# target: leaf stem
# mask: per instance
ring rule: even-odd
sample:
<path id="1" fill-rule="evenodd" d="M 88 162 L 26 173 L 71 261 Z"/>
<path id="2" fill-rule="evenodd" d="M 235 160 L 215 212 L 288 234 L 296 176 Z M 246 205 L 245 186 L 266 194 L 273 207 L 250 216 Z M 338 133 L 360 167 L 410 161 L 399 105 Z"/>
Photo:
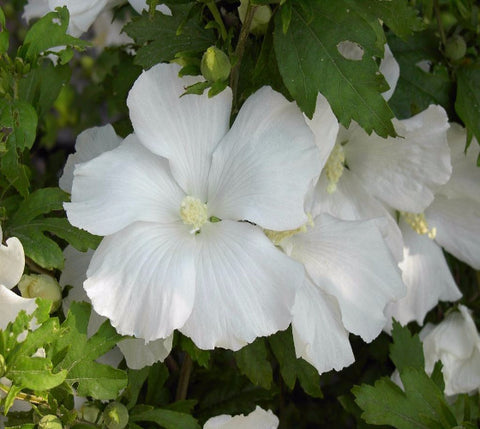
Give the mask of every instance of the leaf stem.
<path id="1" fill-rule="evenodd" d="M 221 36 L 224 41 L 226 40 L 228 36 L 224 23 L 222 19 L 219 11 L 214 1 L 212 0 L 213 1 L 208 1 L 206 4 L 213 16 L 215 21 L 219 26 Z"/>
<path id="2" fill-rule="evenodd" d="M 237 60 L 235 64 L 232 68 L 230 79 L 230 86 L 232 90 L 233 96 L 233 101 L 232 105 L 234 109 L 237 101 L 238 79 L 239 79 L 239 71 L 242 59 L 245 49 L 246 42 L 248 38 L 250 28 L 253 18 L 257 6 L 253 6 L 249 1 L 245 17 L 240 33 L 238 41 L 234 54 L 234 56 Z"/>
<path id="3" fill-rule="evenodd" d="M 191 373 L 193 366 L 193 362 L 190 356 L 186 352 L 185 357 L 180 370 L 179 380 L 176 393 L 176 401 L 186 399 L 188 390 L 189 381 Z"/>
<path id="4" fill-rule="evenodd" d="M 30 402 L 36 404 L 48 404 L 48 401 L 44 398 L 29 394 L 21 392 L 17 394 L 15 398 L 21 400 Z M 8 394 L 10 390 L 10 387 L 0 383 L 0 388 L 3 392 Z"/>
<path id="5" fill-rule="evenodd" d="M 434 9 L 437 22 L 438 28 L 443 46 L 445 47 L 446 43 L 446 37 L 444 29 L 442 24 L 439 5 L 438 0 L 434 0 Z"/>

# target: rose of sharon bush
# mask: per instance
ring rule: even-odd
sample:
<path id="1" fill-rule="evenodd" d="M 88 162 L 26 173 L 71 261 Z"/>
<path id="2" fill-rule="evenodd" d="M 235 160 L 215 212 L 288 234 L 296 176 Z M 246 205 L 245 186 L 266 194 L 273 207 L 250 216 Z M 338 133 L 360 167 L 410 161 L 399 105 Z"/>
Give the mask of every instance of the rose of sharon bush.
<path id="1" fill-rule="evenodd" d="M 276 248 L 259 227 L 277 230 L 296 229 L 307 221 L 304 206 L 305 194 L 318 177 L 320 158 L 311 133 L 299 109 L 269 87 L 261 88 L 244 103 L 230 131 L 229 124 L 232 95 L 228 88 L 216 97 L 183 95 L 185 87 L 195 82 L 192 78 L 178 78 L 179 65 L 161 64 L 143 73 L 134 84 L 127 101 L 135 134 L 129 135 L 119 147 L 75 167 L 71 203 L 64 204 L 70 223 L 105 237 L 90 262 L 84 287 L 97 313 L 108 317 L 120 333 L 136 336 L 150 341 L 169 336 L 175 328 L 193 339 L 197 346 L 206 349 L 218 346 L 236 350 L 260 336 L 268 335 L 288 327 L 296 290 L 304 281 L 304 268 Z"/>

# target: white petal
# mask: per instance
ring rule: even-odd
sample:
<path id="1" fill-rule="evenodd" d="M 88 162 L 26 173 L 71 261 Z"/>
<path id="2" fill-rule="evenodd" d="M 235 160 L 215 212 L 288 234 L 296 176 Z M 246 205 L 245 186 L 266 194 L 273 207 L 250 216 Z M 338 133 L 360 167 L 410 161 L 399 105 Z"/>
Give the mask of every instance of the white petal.
<path id="1" fill-rule="evenodd" d="M 278 230 L 293 229 L 308 221 L 304 211 L 305 195 L 312 183 L 318 178 L 320 161 L 319 152 L 315 145 L 313 136 L 297 106 L 269 87 L 264 87 L 248 98 L 242 107 L 233 126 L 214 152 L 209 179 L 208 200 L 210 213 L 222 219 L 248 220 L 269 229 Z"/>
<path id="2" fill-rule="evenodd" d="M 405 245 L 404 254 L 404 260 L 399 264 L 402 271 L 402 278 L 407 288 L 407 296 L 388 305 L 386 312 L 387 316 L 393 317 L 403 325 L 415 320 L 421 326 L 427 313 L 441 301 L 457 301 L 462 295 L 454 281 L 442 251 L 438 245 L 426 235 L 420 235 L 402 221 L 400 223 Z"/>
<path id="3" fill-rule="evenodd" d="M 25 310 L 29 315 L 35 311 L 36 307 L 35 299 L 31 298 L 23 298 L 5 287 L 5 286 L 0 285 L 0 330 L 5 330 L 8 324 L 9 323 L 14 321 L 20 311 Z"/>
<path id="4" fill-rule="evenodd" d="M 226 415 L 222 415 L 210 418 L 205 423 L 203 429 L 277 429 L 279 424 L 279 419 L 275 416 L 271 410 L 266 411 L 257 405 L 256 409 L 246 416 L 242 414 L 234 416 Z"/>
<path id="5" fill-rule="evenodd" d="M 146 71 L 144 71 L 136 81 L 128 95 L 127 102 L 133 127 L 141 142 L 154 153 L 169 159 L 173 176 L 187 194 L 205 201 L 207 197 L 207 180 L 211 162 L 211 154 L 218 143 L 228 130 L 232 97 L 231 90 L 228 88 L 213 98 L 208 98 L 207 94 L 201 95 L 185 95 L 180 97 L 185 91 L 185 87 L 197 82 L 197 78 L 188 77 L 178 78 L 180 66 L 173 64 L 159 64 Z"/>
<path id="6" fill-rule="evenodd" d="M 292 238 L 293 246 L 291 257 L 304 263 L 307 272 L 317 286 L 327 293 L 337 298 L 342 315 L 343 324 L 348 331 L 361 336 L 367 342 L 373 340 L 381 331 L 386 321 L 383 311 L 387 303 L 399 298 L 405 294 L 405 288 L 401 280 L 399 271 L 376 225 L 375 220 L 365 221 L 342 221 L 327 215 L 320 215 L 314 219 L 315 226 L 304 233 L 297 234 Z"/>
<path id="7" fill-rule="evenodd" d="M 189 316 L 193 305 L 195 293 L 194 236 L 188 233 L 188 227 L 180 223 L 168 225 L 138 222 L 104 239 L 95 253 L 89 267 L 84 287 L 93 304 L 95 311 L 101 315 L 108 317 L 119 333 L 138 337 L 150 341 L 169 336 L 173 330 L 181 327 Z"/>
<path id="8" fill-rule="evenodd" d="M 127 365 L 130 369 L 140 369 L 146 366 L 150 366 L 159 361 L 162 362 L 170 353 L 172 346 L 173 335 L 171 335 L 165 339 L 161 339 L 145 343 L 145 340 L 138 338 L 127 339 L 118 343 L 118 346 L 125 357 Z"/>
<path id="9" fill-rule="evenodd" d="M 436 241 L 450 253 L 459 259 L 467 263 L 474 268 L 480 270 L 480 202 L 463 198 L 450 199 L 437 195 L 433 203 L 425 212 L 426 218 L 430 227 L 436 227 Z"/>
<path id="10" fill-rule="evenodd" d="M 25 6 L 24 11 L 22 17 L 28 22 L 33 18 L 39 18 L 45 15 L 51 11 L 49 7 L 48 0 L 29 0 Z"/>
<path id="11" fill-rule="evenodd" d="M 135 10 L 140 14 L 141 14 L 143 10 L 147 10 L 148 12 L 148 6 L 146 0 L 128 0 L 128 1 Z M 167 15 L 171 16 L 172 14 L 170 9 L 165 4 L 161 4 L 156 6 L 156 10 L 159 11 L 164 14 Z"/>
<path id="12" fill-rule="evenodd" d="M 368 136 L 365 131 L 354 123 L 348 131 L 349 143 L 345 146 L 346 154 L 346 160 L 351 170 L 361 179 L 364 186 L 369 192 L 397 210 L 416 213 L 422 212 L 433 200 L 434 194 L 439 186 L 447 182 L 451 174 L 450 155 L 446 137 L 446 131 L 448 127 L 448 117 L 441 106 L 432 106 L 410 119 L 394 122 L 397 133 L 404 138 L 392 138 L 384 139 L 374 134 Z"/>
<path id="13" fill-rule="evenodd" d="M 247 223 L 224 221 L 213 224 L 206 224 L 198 236 L 200 247 L 196 262 L 197 272 L 197 287 L 193 312 L 181 331 L 192 339 L 199 348 L 206 349 L 221 347 L 236 350 L 253 341 L 256 337 L 269 335 L 287 328 L 291 321 L 290 311 L 293 306 L 296 288 L 303 283 L 304 270 L 301 265 L 291 259 L 273 245 L 259 228 Z"/>
<path id="14" fill-rule="evenodd" d="M 305 120 L 313 133 L 315 138 L 315 142 L 320 151 L 320 163 L 318 166 L 319 170 L 322 170 L 329 157 L 331 151 L 335 144 L 339 129 L 339 124 L 327 100 L 320 92 L 317 96 L 315 111 L 311 120 L 305 116 Z"/>
<path id="15" fill-rule="evenodd" d="M 107 151 L 111 150 L 119 146 L 122 140 L 115 132 L 112 125 L 108 124 L 102 127 L 96 127 L 88 129 L 79 134 L 76 141 L 75 148 L 76 152 L 68 156 L 62 175 L 59 180 L 59 187 L 65 191 L 71 193 L 74 170 L 76 164 L 88 161 Z"/>
<path id="16" fill-rule="evenodd" d="M 167 161 L 151 153 L 140 144 L 134 135 L 130 135 L 117 149 L 105 153 L 85 163 L 77 165 L 74 174 L 72 193 L 72 203 L 65 203 L 65 207 L 69 221 L 74 225 L 99 235 L 106 235 L 114 233 L 136 221 L 146 221 L 166 223 L 180 219 L 179 211 L 181 202 L 184 195 L 182 191 L 171 176 Z"/>
<path id="17" fill-rule="evenodd" d="M 379 70 L 384 76 L 390 88 L 390 89 L 382 94 L 385 100 L 389 100 L 393 94 L 395 90 L 400 74 L 400 68 L 391 51 L 387 43 L 384 46 L 384 57 L 381 61 L 379 68 Z"/>
<path id="18" fill-rule="evenodd" d="M 20 241 L 16 237 L 12 237 L 6 240 L 6 245 L 1 244 L 2 233 L 0 228 L 0 284 L 10 289 L 14 287 L 19 281 L 23 273 L 25 264 L 25 260 L 23 247 Z"/>
<path id="19" fill-rule="evenodd" d="M 312 215 L 315 216 L 319 214 L 326 213 L 343 220 L 360 220 L 377 219 L 377 225 L 381 232 L 392 254 L 397 261 L 401 261 L 403 257 L 403 241 L 401 232 L 395 220 L 382 203 L 368 193 L 354 173 L 345 169 L 337 185 L 336 190 L 332 193 L 327 193 L 328 181 L 325 175 L 322 175 L 315 189 L 315 203 L 312 210 Z"/>
<path id="20" fill-rule="evenodd" d="M 476 164 L 480 151 L 480 146 L 474 138 L 465 154 L 464 150 L 466 143 L 466 130 L 458 124 L 452 123 L 450 128 L 447 133 L 447 137 L 451 153 L 453 171 L 450 179 L 447 184 L 440 188 L 439 193 L 450 198 L 457 198 L 464 197 L 478 201 L 480 204 L 480 186 L 477 185 L 480 183 L 480 169 Z"/>
<path id="21" fill-rule="evenodd" d="M 348 334 L 343 325 L 339 308 L 335 298 L 326 294 L 306 277 L 304 284 L 297 292 L 293 309 L 292 331 L 297 357 L 301 357 L 314 366 L 320 374 L 334 369 L 338 371 L 354 362 L 353 352 L 349 343 Z"/>

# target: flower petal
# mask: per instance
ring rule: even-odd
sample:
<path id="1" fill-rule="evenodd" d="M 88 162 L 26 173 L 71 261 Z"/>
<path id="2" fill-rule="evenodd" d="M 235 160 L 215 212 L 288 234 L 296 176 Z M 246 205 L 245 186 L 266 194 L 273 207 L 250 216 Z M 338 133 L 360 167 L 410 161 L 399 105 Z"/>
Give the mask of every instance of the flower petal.
<path id="1" fill-rule="evenodd" d="M 208 419 L 205 423 L 203 429 L 277 429 L 279 424 L 279 419 L 275 416 L 271 410 L 265 410 L 258 406 L 257 405 L 256 409 L 246 416 L 242 414 L 234 416 L 226 415 L 221 415 Z"/>
<path id="2" fill-rule="evenodd" d="M 447 182 L 451 174 L 450 155 L 446 137 L 446 131 L 448 127 L 448 117 L 441 106 L 432 106 L 410 119 L 394 122 L 397 133 L 404 138 L 392 138 L 384 139 L 374 134 L 369 136 L 355 123 L 347 130 L 349 142 L 345 147 L 346 159 L 350 169 L 361 179 L 363 185 L 369 192 L 395 209 L 415 213 L 422 212 L 433 200 L 435 192 L 439 186 Z"/>
<path id="3" fill-rule="evenodd" d="M 174 224 L 160 224 L 136 222 L 123 230 L 104 239 L 96 251 L 90 264 L 84 286 L 96 312 L 109 318 L 119 333 L 138 337 L 150 341 L 169 336 L 174 329 L 180 328 L 191 313 L 195 294 L 195 276 L 194 261 L 195 247 L 194 236 L 188 233 L 188 227 L 180 223 Z"/>
<path id="4" fill-rule="evenodd" d="M 185 91 L 185 87 L 197 82 L 196 78 L 188 77 L 178 78 L 180 66 L 173 64 L 158 64 L 140 75 L 131 89 L 127 99 L 132 125 L 142 144 L 156 154 L 168 159 L 174 177 L 187 194 L 205 201 L 207 200 L 207 181 L 211 163 L 211 154 L 218 143 L 228 130 L 232 96 L 229 88 L 212 98 L 205 95 L 185 95 L 180 97 Z"/>
<path id="5" fill-rule="evenodd" d="M 396 221 L 388 211 L 383 204 L 369 194 L 362 185 L 354 173 L 348 170 L 344 170 L 341 178 L 337 185 L 336 190 L 332 193 L 327 193 L 328 181 L 323 173 L 315 189 L 314 205 L 312 209 L 312 214 L 314 217 L 319 214 L 326 213 L 343 220 L 360 220 L 377 219 L 377 225 L 381 232 L 392 254 L 397 261 L 401 261 L 403 257 L 403 242 L 402 235 Z"/>
<path id="6" fill-rule="evenodd" d="M 312 183 L 317 180 L 319 174 L 320 154 L 315 145 L 313 136 L 297 106 L 269 87 L 263 87 L 248 99 L 242 107 L 233 126 L 214 152 L 209 179 L 208 203 L 211 214 L 222 219 L 248 220 L 271 230 L 285 230 L 297 228 L 308 220 L 304 210 L 305 195 Z"/>
<path id="7" fill-rule="evenodd" d="M 387 303 L 399 298 L 405 294 L 405 287 L 401 280 L 399 271 L 376 225 L 375 220 L 365 221 L 342 221 L 325 214 L 314 218 L 315 226 L 304 233 L 300 233 L 291 238 L 293 244 L 291 256 L 295 259 L 304 263 L 307 272 L 315 284 L 327 293 L 337 298 L 342 315 L 343 324 L 348 331 L 361 336 L 367 342 L 373 340 L 381 331 L 386 322 L 384 310 Z"/>
<path id="8" fill-rule="evenodd" d="M 194 308 L 190 317 L 180 332 L 190 337 L 199 348 L 211 349 L 217 346 L 236 350 L 253 341 L 256 337 L 269 335 L 287 328 L 291 321 L 290 311 L 293 306 L 296 288 L 303 282 L 304 271 L 301 265 L 291 259 L 273 245 L 259 228 L 250 224 L 225 220 L 214 224 L 206 224 L 197 238 L 200 246 L 196 261 L 197 273 L 197 284 Z"/>
<path id="9" fill-rule="evenodd" d="M 398 63 L 395 59 L 387 43 L 384 46 L 384 58 L 380 61 L 379 71 L 382 73 L 390 88 L 390 89 L 382 94 L 385 100 L 389 100 L 392 96 L 395 90 L 400 74 L 400 68 Z"/>
<path id="10" fill-rule="evenodd" d="M 135 10 L 137 13 L 141 14 L 143 10 L 147 10 L 148 12 L 148 6 L 146 0 L 128 0 L 128 1 Z M 167 15 L 171 16 L 172 14 L 170 9 L 165 4 L 161 4 L 156 6 L 156 10 L 159 11 L 164 14 Z"/>
<path id="11" fill-rule="evenodd" d="M 25 264 L 25 260 L 23 247 L 20 241 L 15 237 L 7 238 L 6 245 L 1 245 L 2 233 L 0 228 L 0 284 L 10 289 L 17 285 L 23 273 Z"/>
<path id="12" fill-rule="evenodd" d="M 24 10 L 22 17 L 28 22 L 33 18 L 37 18 L 41 17 L 45 15 L 51 11 L 49 7 L 48 0 L 28 0 L 27 4 L 25 5 Z"/>
<path id="13" fill-rule="evenodd" d="M 130 369 L 138 370 L 146 366 L 150 366 L 159 361 L 163 362 L 170 353 L 172 346 L 173 334 L 165 339 L 160 339 L 146 343 L 145 340 L 138 338 L 127 339 L 118 343 L 118 346 L 125 357 L 127 365 Z"/>
<path id="14" fill-rule="evenodd" d="M 467 263 L 474 268 L 480 270 L 480 240 L 479 236 L 480 226 L 480 203 L 471 199 L 463 198 L 448 199 L 440 195 L 437 195 L 432 205 L 425 211 L 425 215 L 430 227 L 436 227 L 436 241 L 450 253 L 459 259 Z"/>
<path id="15" fill-rule="evenodd" d="M 440 301 L 456 301 L 462 296 L 451 274 L 447 263 L 440 247 L 426 235 L 420 235 L 402 221 L 400 223 L 405 245 L 404 258 L 400 265 L 402 272 L 402 278 L 407 288 L 407 295 L 399 300 L 388 305 L 385 313 L 389 318 L 393 317 L 404 326 L 411 321 L 416 320 L 418 324 L 422 325 L 426 314 Z"/>
<path id="16" fill-rule="evenodd" d="M 164 223 L 173 222 L 180 219 L 179 211 L 181 202 L 184 195 L 170 174 L 167 161 L 151 153 L 140 144 L 134 135 L 130 135 L 117 149 L 104 153 L 90 161 L 77 165 L 74 174 L 72 193 L 72 203 L 64 203 L 69 221 L 75 226 L 85 229 L 94 234 L 105 235 L 114 233 L 136 221 L 147 221 Z"/>
<path id="17" fill-rule="evenodd" d="M 307 275 L 304 284 L 297 292 L 293 309 L 292 331 L 297 357 L 301 357 L 314 366 L 320 374 L 334 369 L 338 371 L 354 362 L 353 352 L 348 339 L 349 334 L 344 328 L 341 318 L 340 310 L 334 297 L 328 295 L 312 283 Z"/>
<path id="18" fill-rule="evenodd" d="M 1 310 L 0 315 L 0 330 L 5 330 L 8 324 L 14 321 L 20 311 L 25 310 L 29 315 L 35 311 L 36 307 L 35 299 L 31 298 L 23 298 L 2 285 L 0 285 L 0 306 Z"/>
<path id="19" fill-rule="evenodd" d="M 88 161 L 103 153 L 111 150 L 119 146 L 122 140 L 116 133 L 111 125 L 109 124 L 102 127 L 94 127 L 86 130 L 79 134 L 76 141 L 75 148 L 76 152 L 68 156 L 62 175 L 59 180 L 59 187 L 65 191 L 71 193 L 75 165 L 81 163 Z"/>

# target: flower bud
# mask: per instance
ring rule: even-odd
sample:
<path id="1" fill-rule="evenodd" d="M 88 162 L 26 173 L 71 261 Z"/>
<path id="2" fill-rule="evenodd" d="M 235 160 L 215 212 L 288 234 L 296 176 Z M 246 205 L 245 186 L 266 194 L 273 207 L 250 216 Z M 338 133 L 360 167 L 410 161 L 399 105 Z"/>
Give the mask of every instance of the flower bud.
<path id="1" fill-rule="evenodd" d="M 105 426 L 109 429 L 122 429 L 126 427 L 128 423 L 129 417 L 127 408 L 122 404 L 118 402 L 112 402 L 108 404 L 103 413 L 104 422 Z"/>
<path id="2" fill-rule="evenodd" d="M 467 48 L 466 43 L 462 36 L 458 35 L 455 35 L 447 40 L 445 47 L 445 53 L 446 57 L 453 61 L 459 60 L 465 56 Z"/>
<path id="3" fill-rule="evenodd" d="M 0 378 L 4 376 L 7 371 L 6 363 L 3 355 L 1 353 L 0 356 Z"/>
<path id="4" fill-rule="evenodd" d="M 62 429 L 62 424 L 60 420 L 57 416 L 51 414 L 42 417 L 38 424 L 38 428 L 41 429 Z"/>
<path id="5" fill-rule="evenodd" d="M 23 298 L 35 298 L 40 297 L 52 301 L 52 307 L 51 312 L 55 311 L 60 305 L 62 297 L 61 294 L 61 289 L 55 278 L 45 274 L 38 275 L 23 275 L 18 285 L 18 287 Z"/>
<path id="6" fill-rule="evenodd" d="M 272 15 L 271 9 L 269 5 L 262 5 L 256 7 L 249 31 L 255 35 L 263 35 L 266 31 L 270 20 Z M 239 16 L 241 22 L 244 23 L 247 11 L 248 5 L 249 0 L 241 0 L 240 5 L 238 8 Z"/>
<path id="7" fill-rule="evenodd" d="M 231 66 L 230 61 L 228 57 L 223 51 L 219 49 L 214 46 L 212 46 L 207 49 L 202 58 L 201 63 L 201 71 L 206 80 L 211 82 L 222 81 L 226 80 L 229 75 L 231 70 Z"/>
<path id="8" fill-rule="evenodd" d="M 95 423 L 97 422 L 100 411 L 98 407 L 97 407 L 91 403 L 86 403 L 81 407 L 80 411 L 80 415 L 82 419 L 90 423 Z"/>

